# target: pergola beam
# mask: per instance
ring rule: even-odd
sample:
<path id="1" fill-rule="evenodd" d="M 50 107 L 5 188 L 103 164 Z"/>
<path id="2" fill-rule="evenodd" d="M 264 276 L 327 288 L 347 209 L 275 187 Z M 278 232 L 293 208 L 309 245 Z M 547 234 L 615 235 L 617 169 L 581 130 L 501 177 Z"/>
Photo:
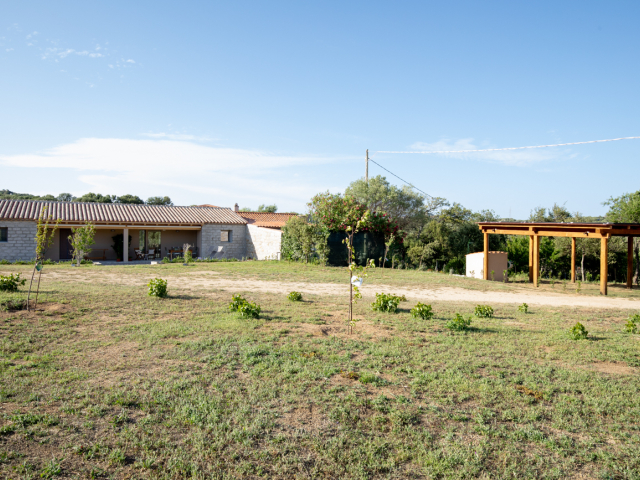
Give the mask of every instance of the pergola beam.
<path id="1" fill-rule="evenodd" d="M 633 275 L 633 237 L 629 235 L 628 239 L 627 266 L 627 280 L 626 285 L 627 289 L 632 289 Z"/>
<path id="2" fill-rule="evenodd" d="M 600 271 L 600 293 L 603 295 L 607 295 L 608 266 L 608 239 L 606 236 L 601 239 Z"/>
<path id="3" fill-rule="evenodd" d="M 479 227 L 483 234 L 484 244 L 484 266 L 483 279 L 489 279 L 489 243 L 488 234 L 518 235 L 529 235 L 529 280 L 537 286 L 540 278 L 540 237 L 544 236 L 553 237 L 566 237 L 571 238 L 571 280 L 574 284 L 576 280 L 576 238 L 582 238 L 601 239 L 600 272 L 600 293 L 607 296 L 608 266 L 608 241 L 611 236 L 628 236 L 627 288 L 632 288 L 633 266 L 633 237 L 640 237 L 640 224 L 626 224 L 566 223 L 552 223 L 538 222 L 534 223 L 512 222 L 479 222 Z"/>
<path id="4" fill-rule="evenodd" d="M 534 236 L 530 234 L 529 239 L 529 282 L 533 284 L 534 278 L 533 273 L 534 263 L 533 258 L 534 240 Z"/>
<path id="5" fill-rule="evenodd" d="M 571 243 L 571 283 L 575 283 L 576 281 L 576 238 L 572 236 Z"/>
<path id="6" fill-rule="evenodd" d="M 483 238 L 484 242 L 483 247 L 484 247 L 483 270 L 483 279 L 488 281 L 489 277 L 489 271 L 488 273 L 489 266 L 489 245 L 488 232 L 484 232 Z"/>

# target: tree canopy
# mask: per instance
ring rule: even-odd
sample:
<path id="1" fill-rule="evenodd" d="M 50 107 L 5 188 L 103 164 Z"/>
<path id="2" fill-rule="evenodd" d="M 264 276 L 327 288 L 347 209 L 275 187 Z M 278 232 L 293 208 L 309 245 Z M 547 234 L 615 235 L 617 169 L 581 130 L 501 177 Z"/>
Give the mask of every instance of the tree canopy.
<path id="1" fill-rule="evenodd" d="M 374 176 L 368 182 L 362 178 L 353 182 L 345 189 L 345 196 L 351 196 L 358 202 L 362 204 L 371 212 L 384 212 L 396 221 L 401 228 L 407 228 L 415 226 L 424 221 L 428 213 L 427 207 L 424 196 L 414 191 L 410 187 L 406 186 L 399 188 L 391 184 L 382 176 Z"/>
<path id="2" fill-rule="evenodd" d="M 153 196 L 155 197 L 149 197 L 146 202 L 147 205 L 165 205 L 172 206 L 173 202 L 171 201 L 170 197 L 166 196 L 162 197 L 158 196 Z"/>
<path id="3" fill-rule="evenodd" d="M 612 197 L 602 204 L 610 207 L 606 217 L 608 221 L 616 223 L 640 223 L 640 191 L 633 193 L 627 193 L 616 198 Z"/>

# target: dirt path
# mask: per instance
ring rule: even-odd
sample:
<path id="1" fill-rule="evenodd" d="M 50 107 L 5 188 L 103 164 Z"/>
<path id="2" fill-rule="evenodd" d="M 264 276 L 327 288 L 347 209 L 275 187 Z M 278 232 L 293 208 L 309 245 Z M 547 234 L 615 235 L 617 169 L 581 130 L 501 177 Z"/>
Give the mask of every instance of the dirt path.
<path id="1" fill-rule="evenodd" d="M 640 310 L 640 300 L 618 298 L 530 292 L 479 291 L 454 287 L 424 286 L 401 287 L 385 285 L 364 285 L 361 290 L 364 297 L 374 297 L 376 293 L 383 292 L 406 296 L 409 301 L 436 301 L 469 302 L 481 304 L 499 303 L 578 307 L 585 308 L 628 309 Z M 284 294 L 294 291 L 316 295 L 338 295 L 348 293 L 348 286 L 331 283 L 286 282 L 249 279 L 229 279 L 218 272 L 196 272 L 192 275 L 168 276 L 164 277 L 169 281 L 169 288 L 183 290 L 194 289 L 217 289 L 236 293 L 241 292 L 262 292 Z M 82 281 L 94 283 L 136 285 L 146 285 L 149 279 L 149 275 L 139 274 L 118 275 L 114 272 L 84 272 L 80 275 L 73 272 L 52 271 L 48 274 L 49 278 L 64 281 Z"/>

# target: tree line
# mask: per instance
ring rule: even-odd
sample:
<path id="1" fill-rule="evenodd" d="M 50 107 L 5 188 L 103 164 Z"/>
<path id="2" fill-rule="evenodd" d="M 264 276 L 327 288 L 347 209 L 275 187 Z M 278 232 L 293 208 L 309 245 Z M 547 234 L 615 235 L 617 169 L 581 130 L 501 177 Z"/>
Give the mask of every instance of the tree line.
<path id="1" fill-rule="evenodd" d="M 335 195 L 327 193 L 316 195 L 309 203 L 307 227 L 301 219 L 294 219 L 283 230 L 283 257 L 296 260 L 325 255 L 324 240 L 330 232 L 341 231 L 345 223 L 342 219 L 345 201 L 354 202 L 362 206 L 361 210 L 386 215 L 387 223 L 378 230 L 387 244 L 386 265 L 394 265 L 400 268 L 410 268 L 453 271 L 459 274 L 465 274 L 465 255 L 483 250 L 483 237 L 476 222 L 497 221 L 518 221 L 510 218 L 501 218 L 491 210 L 473 211 L 456 202 L 452 203 L 441 197 L 425 197 L 408 186 L 398 187 L 390 184 L 384 176 L 376 176 L 367 181 L 360 179 L 351 183 L 342 194 Z M 535 207 L 526 222 L 597 222 L 640 223 L 640 191 L 607 200 L 603 204 L 610 208 L 605 217 L 586 216 L 578 212 L 571 212 L 557 202 L 550 207 Z M 571 266 L 571 239 L 564 237 L 542 237 L 540 244 L 540 265 L 542 278 L 569 279 Z M 510 264 L 510 274 L 528 273 L 529 241 L 528 236 L 489 235 L 490 251 L 507 251 Z M 598 279 L 600 268 L 600 242 L 596 239 L 576 239 L 578 275 L 585 281 Z M 611 280 L 626 281 L 627 239 L 614 236 L 609 243 L 608 263 Z M 635 263 L 634 282 L 638 282 L 639 249 L 640 239 L 635 239 L 634 249 Z"/>
<path id="2" fill-rule="evenodd" d="M 146 201 L 135 195 L 128 194 L 120 196 L 112 195 L 106 195 L 91 192 L 78 197 L 76 197 L 69 193 L 62 193 L 56 196 L 50 194 L 41 196 L 29 194 L 16 193 L 9 190 L 0 190 L 0 200 L 38 200 L 47 201 L 70 202 L 104 203 L 127 204 L 164 205 L 174 205 L 169 196 L 157 196 L 149 197 Z"/>

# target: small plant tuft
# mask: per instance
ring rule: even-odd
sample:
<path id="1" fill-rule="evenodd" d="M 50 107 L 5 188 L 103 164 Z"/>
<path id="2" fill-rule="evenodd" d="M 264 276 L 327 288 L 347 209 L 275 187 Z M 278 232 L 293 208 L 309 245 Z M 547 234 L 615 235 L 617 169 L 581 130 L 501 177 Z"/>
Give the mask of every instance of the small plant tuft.
<path id="1" fill-rule="evenodd" d="M 633 315 L 629 315 L 629 316 L 626 323 L 624 327 L 624 330 L 626 333 L 635 334 L 639 332 L 639 328 L 638 324 L 640 324 L 640 314 L 635 314 Z"/>
<path id="2" fill-rule="evenodd" d="M 578 295 L 581 291 L 581 283 L 583 282 L 579 281 L 578 280 L 576 288 L 576 292 Z"/>
<path id="3" fill-rule="evenodd" d="M 152 296 L 159 298 L 165 298 L 167 295 L 167 281 L 160 278 L 156 278 L 151 280 L 148 284 L 149 290 L 147 295 Z"/>
<path id="4" fill-rule="evenodd" d="M 58 459 L 54 458 L 45 465 L 40 474 L 40 477 L 46 479 L 50 479 L 56 476 L 60 476 L 62 472 L 61 461 Z"/>
<path id="5" fill-rule="evenodd" d="M 370 304 L 373 311 L 377 311 L 391 313 L 396 313 L 398 310 L 398 306 L 401 301 L 407 301 L 406 296 L 399 296 L 391 294 L 380 293 L 376 293 L 376 300 Z"/>
<path id="6" fill-rule="evenodd" d="M 494 311 L 492 307 L 487 305 L 478 305 L 475 307 L 474 314 L 475 316 L 481 318 L 492 318 L 494 313 Z"/>
<path id="7" fill-rule="evenodd" d="M 588 332 L 584 326 L 579 321 L 578 323 L 572 327 L 570 333 L 573 340 L 580 340 L 587 339 L 588 335 Z"/>
<path id="8" fill-rule="evenodd" d="M 289 293 L 287 297 L 289 301 L 296 302 L 302 301 L 302 295 L 301 293 L 296 291 L 293 291 Z"/>
<path id="9" fill-rule="evenodd" d="M 456 313 L 454 318 L 448 321 L 445 325 L 445 327 L 453 331 L 464 331 L 468 330 L 471 324 L 471 317 L 464 318 L 463 316 L 458 313 Z"/>
<path id="10" fill-rule="evenodd" d="M 523 303 L 518 307 L 518 311 L 526 314 L 527 312 L 528 314 L 528 305 L 527 303 Z"/>
<path id="11" fill-rule="evenodd" d="M 232 300 L 229 305 L 229 310 L 238 312 L 241 316 L 251 318 L 259 318 L 261 311 L 261 307 L 254 302 L 250 302 L 244 299 L 241 295 L 237 294 L 232 296 Z"/>
<path id="12" fill-rule="evenodd" d="M 420 318 L 424 320 L 428 320 L 432 318 L 434 314 L 432 310 L 432 306 L 428 305 L 418 302 L 411 311 L 412 318 Z"/>
<path id="13" fill-rule="evenodd" d="M 18 274 L 0 275 L 0 291 L 14 292 L 18 290 L 18 286 L 22 286 L 26 284 L 26 279 L 21 279 L 19 272 Z"/>

